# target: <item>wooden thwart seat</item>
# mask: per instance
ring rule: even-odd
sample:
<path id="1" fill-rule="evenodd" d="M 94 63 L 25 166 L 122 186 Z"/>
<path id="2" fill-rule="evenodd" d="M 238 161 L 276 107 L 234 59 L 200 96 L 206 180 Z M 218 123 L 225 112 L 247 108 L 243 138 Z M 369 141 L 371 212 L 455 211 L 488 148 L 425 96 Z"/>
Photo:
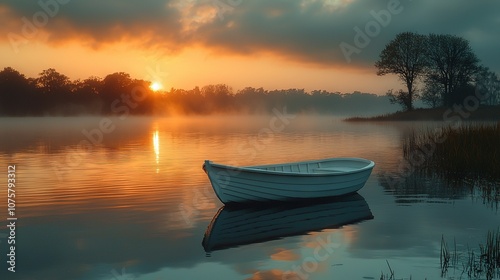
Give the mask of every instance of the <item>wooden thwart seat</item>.
<path id="1" fill-rule="evenodd" d="M 338 172 L 338 173 L 351 171 L 355 169 L 348 167 L 322 167 L 320 168 L 315 168 L 314 171 L 325 172 Z"/>

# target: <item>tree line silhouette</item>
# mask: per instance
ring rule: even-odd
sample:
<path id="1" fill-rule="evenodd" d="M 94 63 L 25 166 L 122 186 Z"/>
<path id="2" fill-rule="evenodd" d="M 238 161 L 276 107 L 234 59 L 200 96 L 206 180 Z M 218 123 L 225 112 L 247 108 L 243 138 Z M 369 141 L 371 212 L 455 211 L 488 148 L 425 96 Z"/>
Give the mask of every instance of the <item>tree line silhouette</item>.
<path id="1" fill-rule="evenodd" d="M 274 108 L 280 109 L 286 106 L 287 112 L 294 113 L 305 112 L 330 113 L 342 115 L 383 113 L 396 110 L 394 106 L 390 105 L 388 97 L 374 94 L 356 92 L 347 94 L 317 90 L 307 92 L 303 89 L 266 90 L 262 88 L 247 87 L 234 92 L 232 88 L 224 84 L 209 85 L 188 90 L 171 88 L 170 90 L 154 91 L 150 88 L 151 82 L 132 78 L 129 74 L 121 72 L 110 74 L 103 78 L 93 76 L 83 80 L 72 81 L 66 76 L 51 68 L 44 70 L 35 78 L 29 78 L 9 66 L 0 71 L 0 116 L 35 116 L 114 115 L 130 114 L 139 115 L 164 115 L 181 114 L 185 115 L 223 113 L 245 113 L 250 114 L 271 113 Z"/>
<path id="2" fill-rule="evenodd" d="M 431 107 L 450 107 L 464 102 L 468 96 L 478 95 L 484 97 L 483 103 L 487 105 L 500 105 L 500 79 L 497 74 L 491 71 L 487 67 L 479 65 L 479 60 L 466 39 L 454 35 L 442 34 L 435 34 L 423 35 L 411 32 L 403 32 L 396 35 L 394 39 L 388 43 L 381 53 L 379 59 L 375 64 L 378 75 L 395 74 L 406 87 L 406 91 L 400 90 L 395 92 L 391 90 L 386 93 L 390 98 L 392 103 L 400 104 L 405 110 L 413 110 L 415 101 L 420 99 Z M 421 84 L 421 89 L 418 88 L 417 84 Z"/>

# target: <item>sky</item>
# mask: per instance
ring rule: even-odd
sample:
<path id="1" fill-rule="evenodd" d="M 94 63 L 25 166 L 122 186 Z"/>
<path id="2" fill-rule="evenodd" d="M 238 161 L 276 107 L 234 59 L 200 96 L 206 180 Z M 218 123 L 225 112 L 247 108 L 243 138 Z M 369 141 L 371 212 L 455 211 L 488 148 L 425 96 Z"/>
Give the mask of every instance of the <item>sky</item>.
<path id="1" fill-rule="evenodd" d="M 189 89 L 210 84 L 224 83 L 236 90 L 249 86 L 270 89 L 303 88 L 307 90 L 323 90 L 345 92 L 360 91 L 370 93 L 383 94 L 390 89 L 400 89 L 402 85 L 395 76 L 377 76 L 374 64 L 383 48 L 400 32 L 410 31 L 425 34 L 433 33 L 458 35 L 467 39 L 483 65 L 500 74 L 500 1 L 436 0 L 382 0 L 378 1 L 348 0 L 125 0 L 20 0 L 14 1 L 0 0 L 0 69 L 10 66 L 30 77 L 35 77 L 44 69 L 53 68 L 73 79 L 84 79 L 91 76 L 103 77 L 113 72 L 127 72 L 133 77 L 161 83 L 165 89 L 176 88 Z"/>

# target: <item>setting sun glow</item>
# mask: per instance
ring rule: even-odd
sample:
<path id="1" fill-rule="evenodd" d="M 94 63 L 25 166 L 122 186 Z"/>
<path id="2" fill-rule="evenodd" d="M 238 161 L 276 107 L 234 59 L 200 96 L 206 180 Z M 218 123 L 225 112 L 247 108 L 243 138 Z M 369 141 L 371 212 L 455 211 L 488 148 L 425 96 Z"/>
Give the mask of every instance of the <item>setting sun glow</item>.
<path id="1" fill-rule="evenodd" d="M 163 87 L 161 83 L 157 82 L 153 82 L 150 87 L 153 91 L 158 91 L 162 89 Z"/>

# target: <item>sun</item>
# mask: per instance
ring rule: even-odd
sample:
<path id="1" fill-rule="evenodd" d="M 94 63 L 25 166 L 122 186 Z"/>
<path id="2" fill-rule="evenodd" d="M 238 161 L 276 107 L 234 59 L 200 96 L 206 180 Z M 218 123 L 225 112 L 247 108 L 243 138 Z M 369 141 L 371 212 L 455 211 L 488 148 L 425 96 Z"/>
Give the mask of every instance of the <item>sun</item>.
<path id="1" fill-rule="evenodd" d="M 151 90 L 156 91 L 158 91 L 162 89 L 163 87 L 161 83 L 159 82 L 153 82 L 150 86 Z"/>

